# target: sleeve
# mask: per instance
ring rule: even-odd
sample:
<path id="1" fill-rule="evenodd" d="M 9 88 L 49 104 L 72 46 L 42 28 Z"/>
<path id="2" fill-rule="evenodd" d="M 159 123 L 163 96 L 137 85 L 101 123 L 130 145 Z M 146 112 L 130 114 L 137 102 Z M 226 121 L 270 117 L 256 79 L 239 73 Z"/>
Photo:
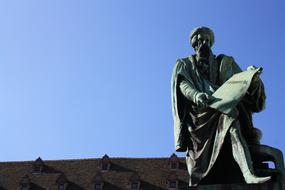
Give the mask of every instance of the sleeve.
<path id="1" fill-rule="evenodd" d="M 252 112 L 259 112 L 263 110 L 264 110 L 266 97 L 263 83 L 259 76 L 255 76 L 248 91 L 248 92 L 243 100 L 243 101 Z"/>
<path id="2" fill-rule="evenodd" d="M 181 91 L 179 86 L 181 82 L 187 78 L 186 73 L 187 75 L 187 67 L 184 62 L 180 59 L 178 59 L 175 65 L 172 76 L 172 91 L 171 89 L 172 95 L 172 109 L 174 125 L 174 140 L 175 150 L 178 152 L 186 152 L 191 143 L 190 137 L 189 139 L 190 134 L 187 127 L 186 127 L 184 122 L 183 119 L 185 115 L 187 107 L 187 103 L 184 101 L 188 99 L 186 98 L 185 98 Z M 190 83 L 191 81 L 186 80 Z"/>
<path id="3" fill-rule="evenodd" d="M 194 103 L 195 103 L 195 98 L 198 93 L 198 92 L 195 88 L 190 82 L 186 80 L 182 80 L 179 85 L 179 86 L 181 92 L 186 98 Z"/>

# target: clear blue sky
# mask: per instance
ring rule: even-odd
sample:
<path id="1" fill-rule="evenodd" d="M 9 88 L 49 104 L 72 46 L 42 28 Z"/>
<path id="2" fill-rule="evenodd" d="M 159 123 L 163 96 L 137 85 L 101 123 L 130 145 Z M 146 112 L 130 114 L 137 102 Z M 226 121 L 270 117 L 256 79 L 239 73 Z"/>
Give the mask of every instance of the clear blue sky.
<path id="1" fill-rule="evenodd" d="M 187 56 L 193 53 L 188 41 L 189 33 L 194 27 L 204 25 L 212 28 L 216 36 L 216 42 L 213 48 L 214 54 L 222 53 L 233 56 L 244 70 L 249 64 L 264 67 L 263 77 L 267 93 L 267 110 L 254 116 L 255 125 L 264 132 L 262 143 L 279 148 L 285 153 L 285 101 L 284 47 L 285 43 L 285 4 L 283 0 L 242 0 L 238 1 L 230 0 L 207 1 L 195 0 L 81 0 L 11 0 L 0 2 L 0 132 L 1 161 L 22 160 L 33 160 L 40 156 L 44 159 L 65 159 L 99 157 L 106 153 L 112 157 L 154 157 L 169 156 L 174 152 L 173 127 L 171 107 L 170 84 L 172 69 L 177 58 Z"/>

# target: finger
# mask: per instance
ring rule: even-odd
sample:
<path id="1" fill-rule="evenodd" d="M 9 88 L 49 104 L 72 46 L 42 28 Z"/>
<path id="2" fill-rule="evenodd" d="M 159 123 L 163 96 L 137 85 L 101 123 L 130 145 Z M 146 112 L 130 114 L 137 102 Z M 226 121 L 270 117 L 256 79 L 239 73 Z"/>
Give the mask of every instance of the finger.
<path id="1" fill-rule="evenodd" d="M 215 98 L 212 96 L 207 94 L 206 97 L 207 98 L 206 103 L 208 103 L 214 100 Z"/>
<path id="2" fill-rule="evenodd" d="M 198 106 L 200 108 L 205 108 L 206 107 L 206 103 L 205 105 L 204 101 L 200 101 L 202 100 L 198 101 L 197 107 Z"/>
<path id="3" fill-rule="evenodd" d="M 208 104 L 212 103 L 216 98 L 212 96 L 210 96 L 208 102 Z"/>
<path id="4" fill-rule="evenodd" d="M 208 105 L 205 101 L 204 104 L 203 102 L 201 107 L 204 108 L 208 107 Z"/>

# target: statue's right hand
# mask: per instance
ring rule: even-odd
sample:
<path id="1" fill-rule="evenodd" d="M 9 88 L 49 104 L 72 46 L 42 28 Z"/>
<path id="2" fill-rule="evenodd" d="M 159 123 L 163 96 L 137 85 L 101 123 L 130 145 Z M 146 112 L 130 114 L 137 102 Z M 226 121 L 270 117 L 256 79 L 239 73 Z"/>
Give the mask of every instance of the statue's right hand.
<path id="1" fill-rule="evenodd" d="M 212 98 L 211 96 L 206 93 L 204 93 L 200 92 L 196 94 L 195 99 L 195 103 L 198 107 L 199 108 L 207 108 L 209 105 L 208 104 Z"/>

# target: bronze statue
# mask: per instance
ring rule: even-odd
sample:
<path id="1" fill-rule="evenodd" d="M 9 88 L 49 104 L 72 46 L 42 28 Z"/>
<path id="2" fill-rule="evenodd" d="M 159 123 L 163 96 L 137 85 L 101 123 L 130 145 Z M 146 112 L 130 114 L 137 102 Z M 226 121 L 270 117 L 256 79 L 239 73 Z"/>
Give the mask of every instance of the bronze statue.
<path id="1" fill-rule="evenodd" d="M 243 180 L 247 183 L 262 183 L 270 180 L 271 176 L 258 177 L 254 174 L 252 161 L 248 146 L 259 144 L 261 133 L 258 129 L 254 128 L 252 122 L 252 113 L 263 111 L 265 103 L 265 95 L 263 83 L 259 77 L 261 69 L 254 76 L 247 91 L 238 104 L 233 106 L 232 114 L 225 114 L 209 106 L 216 99 L 211 95 L 221 86 L 234 75 L 242 71 L 233 58 L 223 54 L 217 56 L 212 53 L 211 48 L 214 43 L 214 35 L 211 29 L 204 27 L 198 27 L 193 30 L 190 36 L 190 42 L 195 52 L 195 54 L 185 58 L 178 59 L 173 70 L 172 81 L 172 108 L 174 120 L 175 145 L 176 151 L 187 152 L 186 160 L 190 178 L 189 186 L 195 186 L 200 184 L 219 183 L 223 183 L 223 181 L 219 181 L 218 175 L 228 175 L 223 177 L 234 176 L 235 179 L 227 179 L 224 183 L 234 182 L 238 182 L 236 173 L 240 173 Z M 235 170 L 227 171 L 227 174 L 223 173 L 227 168 L 235 165 L 239 166 Z M 232 160 L 227 167 L 225 162 L 228 162 L 230 157 L 223 159 L 227 154 L 231 156 Z M 253 66 L 247 69 L 256 69 Z"/>

